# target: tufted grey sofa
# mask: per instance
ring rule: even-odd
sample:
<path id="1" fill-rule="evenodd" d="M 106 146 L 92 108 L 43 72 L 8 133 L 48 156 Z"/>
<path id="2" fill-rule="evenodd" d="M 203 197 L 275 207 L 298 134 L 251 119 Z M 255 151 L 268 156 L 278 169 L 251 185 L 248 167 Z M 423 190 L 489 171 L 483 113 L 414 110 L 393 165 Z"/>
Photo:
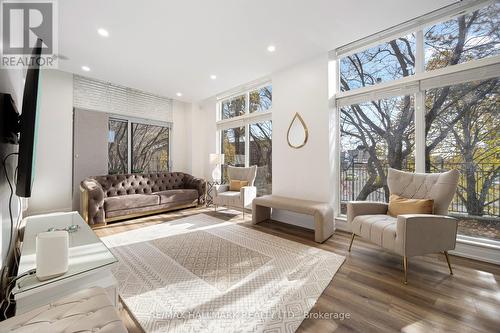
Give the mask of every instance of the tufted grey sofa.
<path id="1" fill-rule="evenodd" d="M 90 225 L 103 223 L 176 209 L 191 207 L 204 203 L 206 191 L 206 181 L 181 172 L 173 172 L 169 173 L 125 174 L 98 176 L 89 177 L 80 183 L 81 196 L 80 213 Z"/>

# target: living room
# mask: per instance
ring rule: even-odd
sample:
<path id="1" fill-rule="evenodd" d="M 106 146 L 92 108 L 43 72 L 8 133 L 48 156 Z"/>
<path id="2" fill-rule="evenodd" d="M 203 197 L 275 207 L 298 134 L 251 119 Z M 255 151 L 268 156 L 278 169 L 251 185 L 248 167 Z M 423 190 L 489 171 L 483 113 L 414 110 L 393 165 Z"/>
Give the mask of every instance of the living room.
<path id="1" fill-rule="evenodd" d="M 311 332 L 464 331 L 494 332 L 499 328 L 500 226 L 499 104 L 500 74 L 500 4 L 496 1 L 308 1 L 286 2 L 197 1 L 44 1 L 2 1 L 2 59 L 0 71 L 1 170 L 0 174 L 2 276 L 0 332 L 77 332 L 98 329 L 108 332 L 206 332 L 259 331 Z"/>

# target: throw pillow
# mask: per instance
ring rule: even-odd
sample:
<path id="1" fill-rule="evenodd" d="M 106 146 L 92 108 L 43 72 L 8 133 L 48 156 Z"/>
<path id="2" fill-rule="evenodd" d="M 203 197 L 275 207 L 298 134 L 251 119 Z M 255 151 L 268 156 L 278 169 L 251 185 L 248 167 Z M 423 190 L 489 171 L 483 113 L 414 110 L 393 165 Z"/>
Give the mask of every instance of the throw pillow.
<path id="1" fill-rule="evenodd" d="M 430 199 L 411 199 L 405 198 L 391 193 L 389 200 L 388 212 L 387 214 L 393 217 L 404 214 L 432 214 L 433 210 L 434 200 Z"/>
<path id="2" fill-rule="evenodd" d="M 240 191 L 241 187 L 248 186 L 248 181 L 234 180 L 230 180 L 230 191 Z"/>

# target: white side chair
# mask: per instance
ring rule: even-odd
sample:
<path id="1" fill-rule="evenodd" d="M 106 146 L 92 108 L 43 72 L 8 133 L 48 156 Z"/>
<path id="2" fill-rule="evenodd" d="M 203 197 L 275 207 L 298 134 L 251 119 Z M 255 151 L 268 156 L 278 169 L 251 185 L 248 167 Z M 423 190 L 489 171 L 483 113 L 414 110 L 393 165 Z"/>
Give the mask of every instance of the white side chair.
<path id="1" fill-rule="evenodd" d="M 244 218 L 245 208 L 251 208 L 252 202 L 257 195 L 257 189 L 254 185 L 257 171 L 257 166 L 248 167 L 237 167 L 227 166 L 227 170 L 229 181 L 233 180 L 248 181 L 248 186 L 241 187 L 240 191 L 230 191 L 230 184 L 214 185 L 214 202 L 215 210 L 217 210 L 217 206 L 235 207 L 242 210 Z"/>
<path id="2" fill-rule="evenodd" d="M 352 232 L 352 236 L 349 248 L 350 253 L 355 236 L 361 237 L 403 257 L 404 275 L 403 283 L 407 284 L 407 277 L 408 257 L 444 252 L 450 273 L 453 274 L 447 251 L 455 249 L 458 220 L 447 215 L 449 206 L 457 188 L 460 173 L 455 169 L 447 172 L 430 174 L 405 172 L 389 168 L 387 180 L 390 193 L 406 198 L 421 199 L 430 199 L 434 200 L 433 214 L 407 214 L 394 217 L 387 215 L 388 209 L 388 203 L 359 201 L 347 203 L 347 222 Z"/>

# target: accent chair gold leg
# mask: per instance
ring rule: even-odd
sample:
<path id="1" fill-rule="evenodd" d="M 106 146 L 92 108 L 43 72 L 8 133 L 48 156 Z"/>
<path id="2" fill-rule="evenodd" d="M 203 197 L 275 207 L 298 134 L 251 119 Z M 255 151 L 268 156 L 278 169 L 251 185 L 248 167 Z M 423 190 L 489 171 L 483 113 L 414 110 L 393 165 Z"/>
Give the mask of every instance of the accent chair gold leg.
<path id="1" fill-rule="evenodd" d="M 407 282 L 407 276 L 408 264 L 408 260 L 407 256 L 404 256 L 403 258 L 404 274 L 404 280 L 403 282 L 406 286 Z"/>
<path id="2" fill-rule="evenodd" d="M 453 273 L 451 265 L 449 258 L 448 253 L 447 251 L 444 251 L 444 254 L 446 258 L 448 266 L 450 273 L 450 275 L 453 275 Z"/>
<path id="3" fill-rule="evenodd" d="M 352 235 L 349 247 L 348 252 L 351 252 L 351 248 L 355 237 L 355 233 L 352 233 Z"/>

